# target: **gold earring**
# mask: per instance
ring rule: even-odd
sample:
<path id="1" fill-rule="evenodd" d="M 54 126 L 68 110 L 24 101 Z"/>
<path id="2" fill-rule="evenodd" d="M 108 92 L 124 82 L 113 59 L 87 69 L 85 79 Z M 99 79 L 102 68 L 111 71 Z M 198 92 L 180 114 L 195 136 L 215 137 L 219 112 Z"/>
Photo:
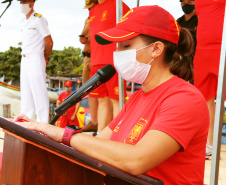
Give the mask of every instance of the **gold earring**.
<path id="1" fill-rule="evenodd" d="M 155 58 L 155 54 L 153 54 L 152 57 Z"/>

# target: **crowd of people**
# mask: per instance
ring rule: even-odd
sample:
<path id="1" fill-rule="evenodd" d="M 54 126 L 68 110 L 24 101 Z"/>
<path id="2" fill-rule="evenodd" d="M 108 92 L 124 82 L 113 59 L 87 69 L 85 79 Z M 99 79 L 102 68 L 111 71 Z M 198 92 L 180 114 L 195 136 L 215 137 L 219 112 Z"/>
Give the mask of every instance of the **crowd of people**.
<path id="1" fill-rule="evenodd" d="M 116 25 L 116 0 L 85 0 L 85 6 L 89 11 L 89 15 L 86 19 L 83 31 L 79 36 L 80 42 L 84 44 L 83 53 L 84 57 L 83 84 L 102 67 L 108 64 L 113 65 L 117 71 L 116 75 L 109 81 L 90 93 L 89 98 L 91 120 L 83 129 L 79 128 L 76 116 L 79 104 L 67 111 L 58 121 L 59 127 L 52 126 L 41 120 L 34 121 L 33 113 L 29 113 L 32 109 L 24 102 L 22 114 L 15 117 L 14 123 L 23 118 L 29 122 L 18 123 L 29 129 L 37 131 L 58 142 L 62 142 L 87 155 L 135 175 L 146 173 L 162 180 L 167 184 L 203 184 L 205 157 L 210 159 L 212 154 L 213 133 L 215 112 L 215 102 L 219 67 L 225 5 L 225 0 L 212 1 L 192 0 L 180 0 L 181 5 L 184 15 L 176 20 L 169 12 L 158 6 L 143 6 L 131 9 L 123 2 L 123 17 Z M 22 88 L 34 92 L 32 85 L 25 81 L 27 75 L 24 71 L 29 71 L 25 62 L 29 59 L 41 58 L 45 69 L 52 45 L 48 46 L 52 39 L 47 28 L 40 28 L 47 23 L 44 18 L 33 11 L 34 2 L 30 0 L 21 0 L 26 17 L 23 34 L 26 35 L 34 30 L 39 30 L 42 37 L 42 51 L 29 52 L 34 44 L 27 42 L 23 42 L 21 75 L 24 75 L 22 84 Z M 142 84 L 142 88 L 133 94 L 120 112 L 119 107 L 119 95 L 118 74 L 126 81 Z M 57 107 L 72 93 L 71 82 L 66 82 L 66 92 L 59 96 Z M 97 130 L 96 138 L 79 132 L 90 130 Z M 37 27 L 31 29 L 29 21 L 34 21 Z M 27 97 L 35 95 L 25 95 L 24 89 L 22 96 Z M 35 108 L 39 109 L 34 98 Z"/>

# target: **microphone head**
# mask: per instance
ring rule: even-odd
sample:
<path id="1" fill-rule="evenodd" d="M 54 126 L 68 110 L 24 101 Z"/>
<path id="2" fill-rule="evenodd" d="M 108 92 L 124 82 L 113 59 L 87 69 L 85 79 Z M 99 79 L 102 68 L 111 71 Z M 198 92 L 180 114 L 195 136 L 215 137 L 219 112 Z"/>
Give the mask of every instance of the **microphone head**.
<path id="1" fill-rule="evenodd" d="M 98 73 L 101 77 L 100 80 L 103 84 L 104 83 L 108 81 L 115 75 L 116 71 L 114 67 L 111 65 L 109 64 L 105 66 L 97 71 L 97 75 Z"/>

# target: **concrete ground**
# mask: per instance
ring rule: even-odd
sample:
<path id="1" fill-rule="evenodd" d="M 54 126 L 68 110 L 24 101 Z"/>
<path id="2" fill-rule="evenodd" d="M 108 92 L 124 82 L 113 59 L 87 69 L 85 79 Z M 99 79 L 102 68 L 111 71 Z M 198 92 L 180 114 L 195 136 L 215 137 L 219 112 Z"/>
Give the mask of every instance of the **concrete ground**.
<path id="1" fill-rule="evenodd" d="M 220 163 L 219 174 L 218 185 L 226 185 L 226 144 L 222 144 L 221 146 Z M 205 184 L 209 184 L 210 180 L 211 164 L 211 160 L 206 160 L 205 167 L 205 173 L 204 182 Z"/>
<path id="2" fill-rule="evenodd" d="M 221 147 L 221 157 L 220 161 L 219 178 L 218 185 L 226 185 L 226 144 L 222 144 Z M 210 178 L 211 162 L 211 160 L 206 160 L 205 173 L 204 182 L 205 184 L 209 184 Z M 0 131 L 0 152 L 3 152 L 4 137 L 4 133 L 1 128 Z"/>

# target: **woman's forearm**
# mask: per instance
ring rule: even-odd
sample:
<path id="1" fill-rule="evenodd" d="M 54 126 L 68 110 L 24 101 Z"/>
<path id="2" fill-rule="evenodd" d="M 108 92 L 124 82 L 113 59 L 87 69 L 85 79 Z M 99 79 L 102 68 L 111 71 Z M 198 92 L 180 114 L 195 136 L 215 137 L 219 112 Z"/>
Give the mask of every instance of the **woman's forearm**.
<path id="1" fill-rule="evenodd" d="M 133 169 L 133 164 L 136 160 L 135 152 L 135 146 L 109 140 L 105 140 L 100 138 L 98 138 L 83 134 L 75 134 L 71 139 L 70 145 L 77 150 L 91 157 L 111 165 L 122 170 L 132 173 Z"/>

